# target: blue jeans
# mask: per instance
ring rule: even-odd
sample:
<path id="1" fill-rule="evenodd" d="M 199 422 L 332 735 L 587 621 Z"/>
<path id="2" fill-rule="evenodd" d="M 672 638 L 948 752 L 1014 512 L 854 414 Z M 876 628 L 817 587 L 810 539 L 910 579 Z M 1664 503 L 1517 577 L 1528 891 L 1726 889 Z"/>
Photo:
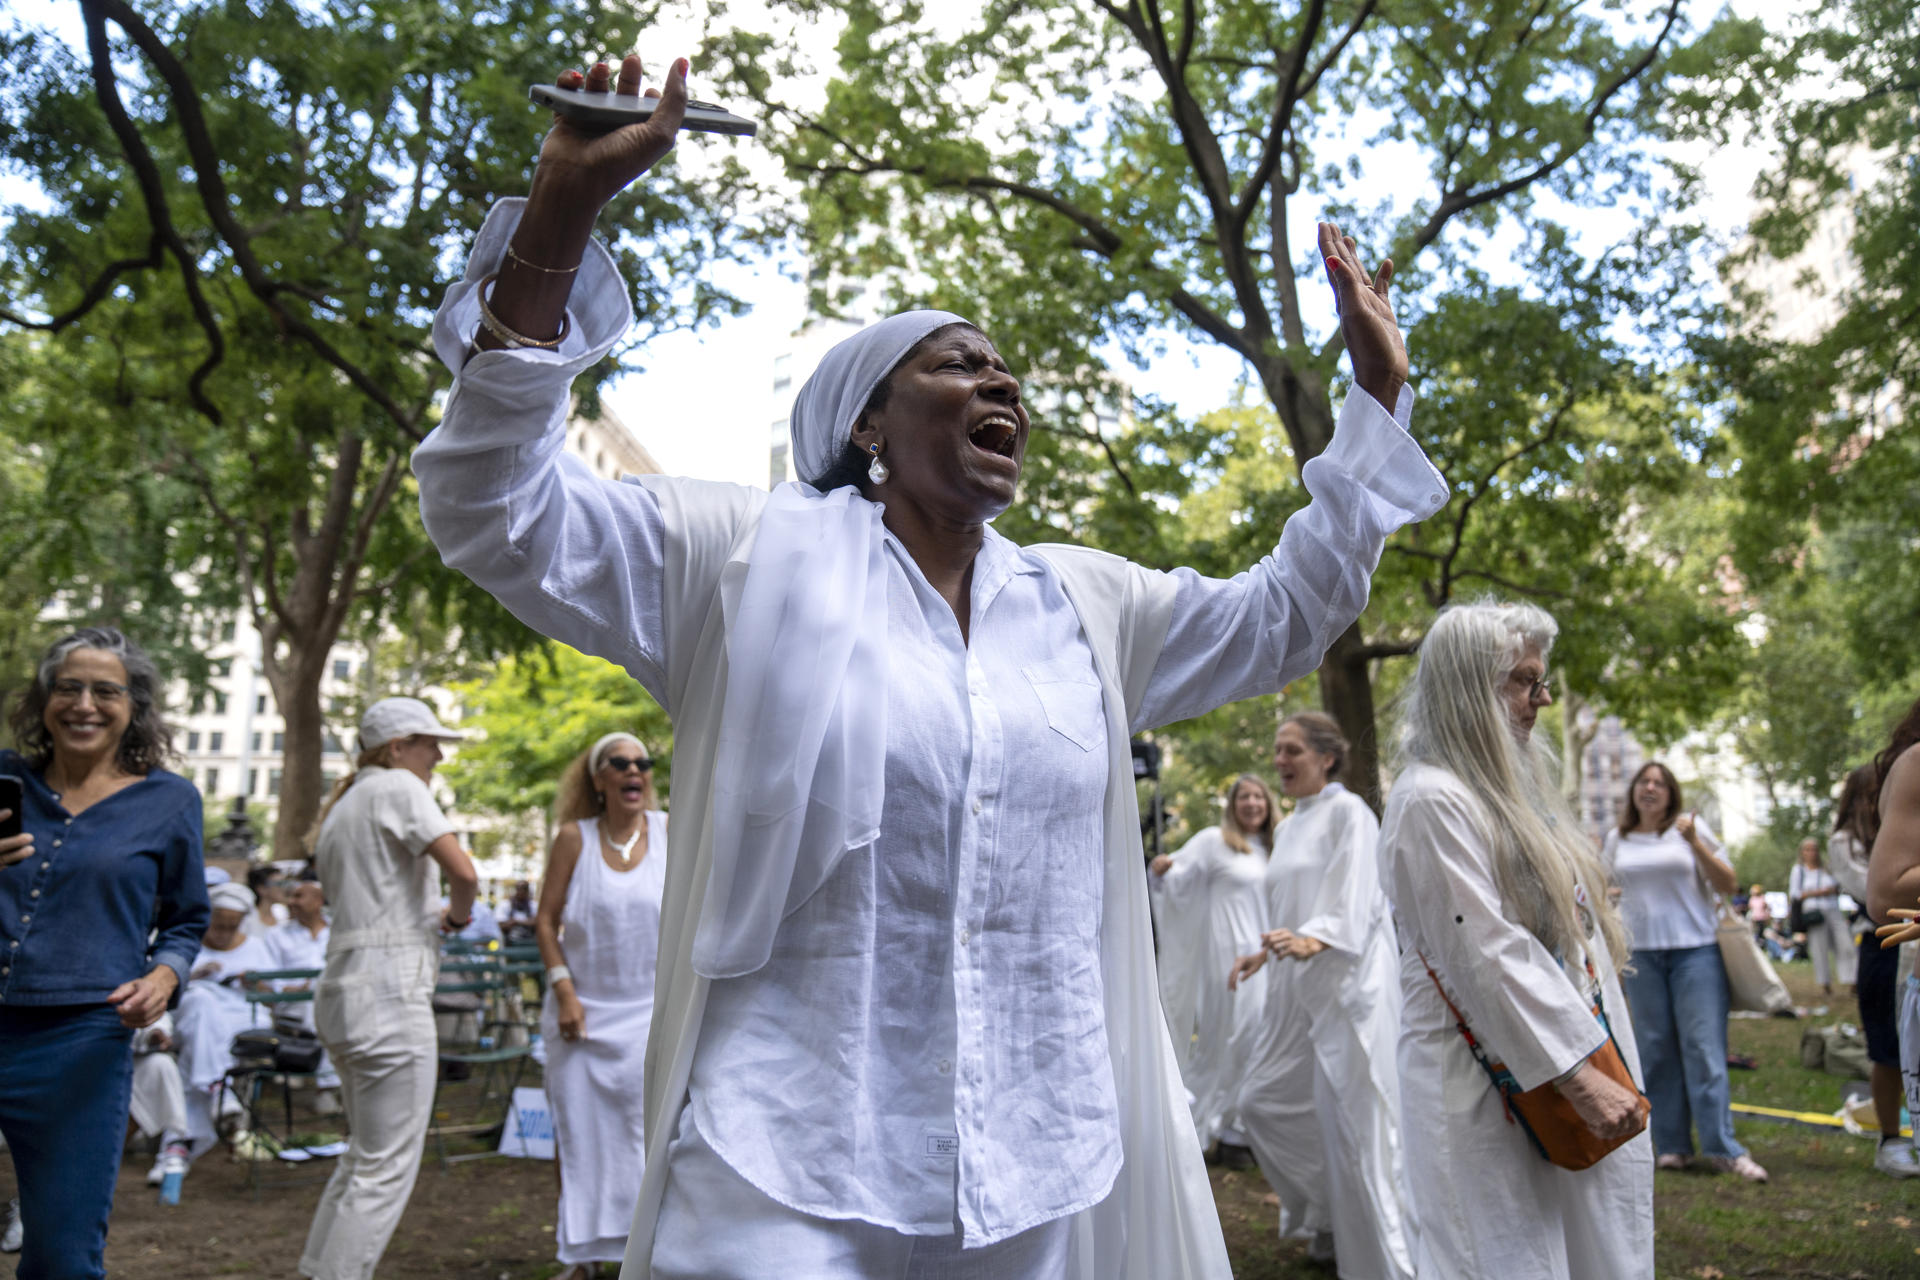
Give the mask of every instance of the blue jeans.
<path id="1" fill-rule="evenodd" d="M 0 1133 L 4 1133 L 14 1166 L 25 1238 L 17 1271 L 18 1280 L 75 1280 L 104 1277 L 105 1239 L 127 1126 L 132 1072 L 131 1033 L 111 1006 L 0 1006 Z"/>
<path id="2" fill-rule="evenodd" d="M 1651 1110 L 1650 1125 L 1656 1154 L 1693 1154 L 1692 1128 L 1698 1128 L 1702 1153 L 1710 1157 L 1735 1157 L 1747 1151 L 1733 1136 L 1727 1064 L 1727 1031 L 1730 1002 L 1726 976 L 1717 943 L 1701 947 L 1637 950 L 1628 961 L 1633 971 L 1622 976 Z"/>

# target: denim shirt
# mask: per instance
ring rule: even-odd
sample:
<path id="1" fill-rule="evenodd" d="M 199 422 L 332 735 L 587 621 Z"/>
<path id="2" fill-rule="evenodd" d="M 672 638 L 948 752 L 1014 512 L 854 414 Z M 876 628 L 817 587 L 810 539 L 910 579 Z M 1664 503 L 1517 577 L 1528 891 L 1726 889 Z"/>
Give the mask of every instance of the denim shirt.
<path id="1" fill-rule="evenodd" d="M 115 988 L 164 964 L 175 970 L 182 991 L 210 918 L 202 854 L 202 803 L 197 787 L 179 775 L 160 769 L 71 816 L 38 773 L 14 751 L 0 751 L 0 772 L 20 778 L 25 792 L 24 829 L 35 837 L 32 857 L 0 869 L 0 1002 L 11 1006 L 101 1004 Z"/>

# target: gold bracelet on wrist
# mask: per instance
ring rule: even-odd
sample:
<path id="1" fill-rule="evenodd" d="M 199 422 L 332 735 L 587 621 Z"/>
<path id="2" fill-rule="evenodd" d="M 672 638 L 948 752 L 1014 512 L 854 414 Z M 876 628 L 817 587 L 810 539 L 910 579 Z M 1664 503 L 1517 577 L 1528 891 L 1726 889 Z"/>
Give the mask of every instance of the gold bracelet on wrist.
<path id="1" fill-rule="evenodd" d="M 531 348 L 546 350 L 557 350 L 570 331 L 570 320 L 563 311 L 560 333 L 550 340 L 540 340 L 521 334 L 505 325 L 493 312 L 488 302 L 487 291 L 497 278 L 497 272 L 483 277 L 476 292 L 482 325 L 486 330 L 510 349 Z"/>
<path id="2" fill-rule="evenodd" d="M 505 251 L 507 259 L 519 266 L 547 274 L 562 275 L 574 275 L 580 270 L 580 264 L 567 268 L 553 268 L 534 263 L 520 255 L 509 241 Z"/>

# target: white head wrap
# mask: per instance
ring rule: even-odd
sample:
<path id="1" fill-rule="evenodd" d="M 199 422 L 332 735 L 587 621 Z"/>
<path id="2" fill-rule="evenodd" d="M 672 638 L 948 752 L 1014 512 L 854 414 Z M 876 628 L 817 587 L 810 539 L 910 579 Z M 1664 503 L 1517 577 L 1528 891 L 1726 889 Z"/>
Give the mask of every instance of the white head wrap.
<path id="1" fill-rule="evenodd" d="M 817 890 L 846 853 L 877 839 L 884 788 L 887 678 L 887 581 L 881 509 L 850 486 L 823 493 L 802 482 L 778 486 L 761 514 L 739 603 L 729 617 L 727 686 L 721 718 L 714 778 L 712 863 L 691 956 L 696 973 L 715 979 L 750 974 L 766 964 L 779 923 Z M 967 320 L 945 311 L 912 311 L 878 322 L 832 348 L 798 395 L 790 421 L 796 471 L 809 482 L 823 477 L 843 454 L 854 425 L 874 389 L 917 343 L 937 329 Z"/>
<path id="2" fill-rule="evenodd" d="M 646 753 L 647 749 L 635 735 L 620 730 L 603 736 L 594 743 L 588 754 L 589 773 L 595 773 L 605 762 L 605 757 L 614 744 L 622 742 L 632 742 Z"/>
<path id="3" fill-rule="evenodd" d="M 935 330 L 954 324 L 971 324 L 964 317 L 938 310 L 906 311 L 877 322 L 831 348 L 797 395 L 790 418 L 791 449 L 797 475 L 810 484 L 824 476 L 841 459 L 857 420 L 875 389 L 914 346 Z"/>
<path id="4" fill-rule="evenodd" d="M 230 881 L 213 886 L 209 891 L 210 905 L 212 909 L 227 909 L 246 913 L 252 911 L 257 901 L 255 894 L 244 885 Z"/>

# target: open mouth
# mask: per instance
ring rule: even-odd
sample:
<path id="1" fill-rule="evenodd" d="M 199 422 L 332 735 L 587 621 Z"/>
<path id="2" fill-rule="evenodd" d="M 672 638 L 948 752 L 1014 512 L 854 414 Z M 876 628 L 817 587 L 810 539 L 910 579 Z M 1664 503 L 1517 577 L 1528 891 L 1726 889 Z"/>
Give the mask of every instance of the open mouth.
<path id="1" fill-rule="evenodd" d="M 978 449 L 997 456 L 1012 459 L 1020 431 L 1018 423 L 1011 415 L 995 414 L 985 419 L 969 432 L 969 441 Z"/>

